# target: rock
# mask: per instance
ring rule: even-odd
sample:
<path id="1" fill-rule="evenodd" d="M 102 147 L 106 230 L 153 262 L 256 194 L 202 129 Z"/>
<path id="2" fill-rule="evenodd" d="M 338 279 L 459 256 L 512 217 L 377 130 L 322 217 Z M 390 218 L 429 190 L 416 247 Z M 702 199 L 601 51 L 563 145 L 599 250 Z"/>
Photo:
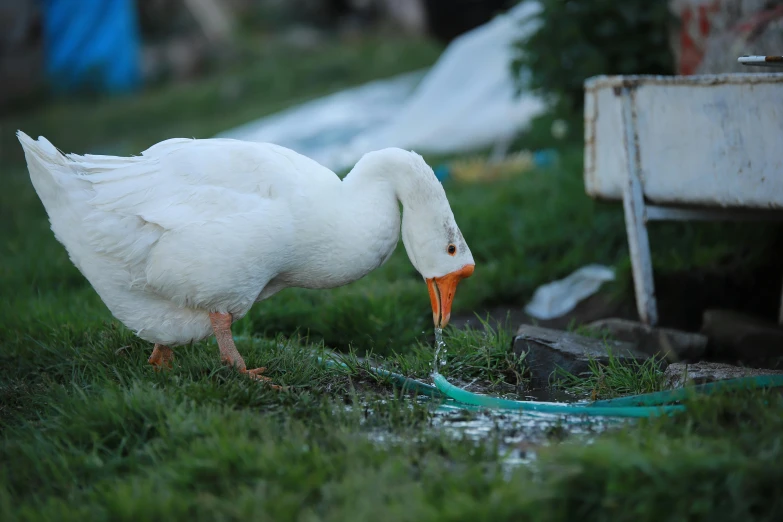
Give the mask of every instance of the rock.
<path id="1" fill-rule="evenodd" d="M 702 384 L 721 380 L 745 377 L 753 377 L 763 375 L 776 375 L 783 374 L 782 370 L 770 370 L 739 367 L 723 363 L 701 362 L 695 364 L 677 363 L 670 364 L 664 372 L 665 386 L 669 388 L 682 388 L 686 383 L 693 384 Z"/>
<path id="2" fill-rule="evenodd" d="M 524 355 L 524 362 L 529 370 L 533 388 L 545 386 L 558 367 L 574 375 L 579 375 L 589 371 L 589 362 L 591 357 L 601 364 L 607 364 L 609 360 L 609 351 L 622 362 L 649 359 L 647 355 L 635 349 L 631 343 L 616 341 L 605 341 L 562 331 L 530 325 L 521 325 L 514 339 L 513 351 L 518 356 Z"/>
<path id="3" fill-rule="evenodd" d="M 706 310 L 703 315 L 702 333 L 706 335 L 709 341 L 709 348 L 712 355 L 719 359 L 733 362 L 740 361 L 750 366 L 757 366 L 773 368 L 780 366 L 783 361 L 783 328 L 778 324 L 730 310 L 714 310 Z"/>
<path id="4" fill-rule="evenodd" d="M 671 362 L 676 362 L 684 359 L 696 361 L 703 357 L 706 351 L 708 340 L 706 336 L 698 333 L 691 333 L 673 329 L 653 327 L 648 326 L 636 321 L 617 318 L 608 318 L 589 323 L 586 327 L 591 330 L 608 332 L 616 340 L 632 343 L 636 349 L 650 356 L 663 356 Z"/>

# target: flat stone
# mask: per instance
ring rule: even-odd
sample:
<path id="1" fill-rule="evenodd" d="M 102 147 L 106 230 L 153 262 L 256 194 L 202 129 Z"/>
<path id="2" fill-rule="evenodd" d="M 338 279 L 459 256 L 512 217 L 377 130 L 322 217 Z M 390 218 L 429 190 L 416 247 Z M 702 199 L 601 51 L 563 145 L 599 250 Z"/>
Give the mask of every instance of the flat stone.
<path id="1" fill-rule="evenodd" d="M 635 360 L 647 360 L 649 356 L 635 349 L 633 344 L 619 341 L 605 341 L 563 331 L 523 324 L 518 330 L 514 340 L 513 351 L 519 357 L 524 356 L 524 364 L 529 369 L 532 387 L 546 386 L 558 367 L 574 375 L 578 375 L 589 372 L 589 363 L 591 358 L 602 364 L 607 364 L 609 360 L 609 352 L 621 362 L 629 362 Z"/>
<path id="2" fill-rule="evenodd" d="M 672 362 L 684 360 L 697 361 L 704 356 L 707 348 L 708 339 L 705 335 L 698 333 L 691 333 L 668 328 L 652 327 L 636 321 L 618 318 L 609 318 L 592 322 L 585 326 L 591 330 L 608 332 L 615 340 L 632 343 L 636 349 L 650 356 L 661 356 Z"/>
<path id="3" fill-rule="evenodd" d="M 688 384 L 701 384 L 713 382 L 720 380 L 767 375 L 778 375 L 783 374 L 783 370 L 771 370 L 740 367 L 722 363 L 700 362 L 695 364 L 679 363 L 671 363 L 664 372 L 665 386 L 672 388 L 680 388 Z"/>
<path id="4" fill-rule="evenodd" d="M 710 351 L 716 358 L 733 362 L 740 361 L 750 366 L 760 366 L 773 368 L 783 363 L 783 327 L 775 323 L 730 310 L 713 309 L 705 311 L 703 315 L 702 333 L 708 337 Z"/>

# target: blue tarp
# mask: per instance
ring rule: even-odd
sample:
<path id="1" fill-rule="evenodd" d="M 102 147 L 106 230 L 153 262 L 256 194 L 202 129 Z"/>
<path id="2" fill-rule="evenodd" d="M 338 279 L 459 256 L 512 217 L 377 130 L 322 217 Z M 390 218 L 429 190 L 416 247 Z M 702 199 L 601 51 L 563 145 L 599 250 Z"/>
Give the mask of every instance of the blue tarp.
<path id="1" fill-rule="evenodd" d="M 54 92 L 71 92 L 82 90 L 113 92 L 127 92 L 136 89 L 141 84 L 140 61 L 140 42 L 135 2 L 131 0 L 41 0 L 43 9 L 43 31 L 46 56 L 46 71 Z"/>

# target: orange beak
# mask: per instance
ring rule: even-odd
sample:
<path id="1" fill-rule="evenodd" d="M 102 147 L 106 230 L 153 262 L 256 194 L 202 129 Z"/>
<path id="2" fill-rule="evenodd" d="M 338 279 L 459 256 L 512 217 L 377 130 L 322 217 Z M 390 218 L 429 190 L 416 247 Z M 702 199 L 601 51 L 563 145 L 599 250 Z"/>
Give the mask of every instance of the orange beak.
<path id="1" fill-rule="evenodd" d="M 436 327 L 443 328 L 448 324 L 450 317 L 452 304 L 458 283 L 463 279 L 471 276 L 474 271 L 474 264 L 468 264 L 458 270 L 441 277 L 426 279 L 432 306 L 433 314 L 433 320 Z"/>

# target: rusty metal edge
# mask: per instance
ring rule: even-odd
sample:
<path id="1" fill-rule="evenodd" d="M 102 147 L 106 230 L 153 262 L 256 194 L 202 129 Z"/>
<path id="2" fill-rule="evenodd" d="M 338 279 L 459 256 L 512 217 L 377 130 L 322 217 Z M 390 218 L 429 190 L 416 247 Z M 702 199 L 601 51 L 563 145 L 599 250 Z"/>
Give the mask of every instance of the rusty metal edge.
<path id="1" fill-rule="evenodd" d="M 666 76 L 656 75 L 601 75 L 588 78 L 583 83 L 586 93 L 603 88 L 613 88 L 618 89 L 626 88 L 631 89 L 641 86 L 650 85 L 697 86 L 740 85 L 738 84 L 750 85 L 783 83 L 783 73 L 726 73 L 724 74 L 698 75 L 685 76 L 681 75 Z"/>
<path id="2" fill-rule="evenodd" d="M 596 171 L 597 152 L 596 141 L 596 128 L 598 117 L 598 93 L 594 91 L 590 93 L 585 93 L 584 117 L 584 170 L 583 175 L 586 194 L 594 198 L 601 192 L 598 186 L 598 179 Z M 592 104 L 587 101 L 592 96 Z"/>

